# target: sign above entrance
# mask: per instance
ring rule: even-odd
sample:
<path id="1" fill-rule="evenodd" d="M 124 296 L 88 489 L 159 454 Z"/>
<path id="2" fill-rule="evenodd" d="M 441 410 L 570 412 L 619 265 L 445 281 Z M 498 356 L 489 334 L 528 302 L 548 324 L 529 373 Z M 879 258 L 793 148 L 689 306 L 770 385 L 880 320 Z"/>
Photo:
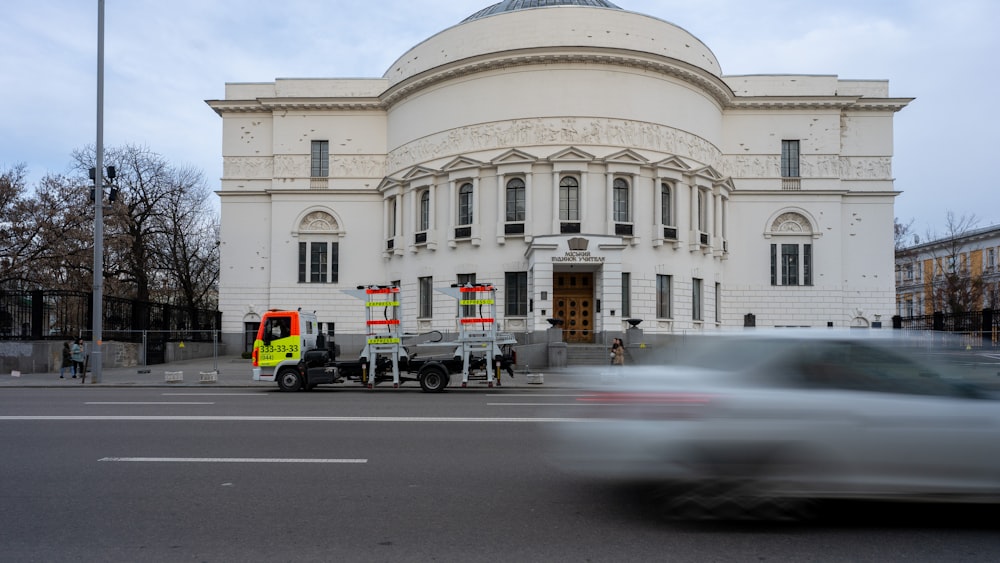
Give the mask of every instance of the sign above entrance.
<path id="1" fill-rule="evenodd" d="M 573 237 L 567 241 L 569 250 L 565 252 L 563 256 L 552 256 L 552 262 L 569 263 L 603 263 L 606 259 L 602 256 L 594 256 L 586 249 L 590 246 L 588 239 L 580 237 Z"/>

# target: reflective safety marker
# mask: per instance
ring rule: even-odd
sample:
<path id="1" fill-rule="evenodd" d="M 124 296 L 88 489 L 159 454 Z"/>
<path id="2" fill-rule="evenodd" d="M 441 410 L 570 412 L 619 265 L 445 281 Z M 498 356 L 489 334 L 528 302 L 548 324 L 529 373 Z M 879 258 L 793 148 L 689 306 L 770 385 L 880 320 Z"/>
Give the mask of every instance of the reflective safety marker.
<path id="1" fill-rule="evenodd" d="M 494 299 L 474 299 L 470 300 L 460 300 L 460 305 L 490 305 L 494 303 Z"/>

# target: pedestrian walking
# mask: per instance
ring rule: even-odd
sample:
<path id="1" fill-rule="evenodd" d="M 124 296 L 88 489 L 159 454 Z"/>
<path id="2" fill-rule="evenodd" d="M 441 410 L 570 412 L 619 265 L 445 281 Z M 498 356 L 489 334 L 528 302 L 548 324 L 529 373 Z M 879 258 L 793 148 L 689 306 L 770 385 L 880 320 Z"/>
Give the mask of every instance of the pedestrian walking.
<path id="1" fill-rule="evenodd" d="M 619 338 L 614 338 L 611 350 L 611 362 L 613 365 L 624 366 L 624 348 L 623 341 Z"/>
<path id="2" fill-rule="evenodd" d="M 64 378 L 65 373 L 69 368 L 75 375 L 75 369 L 72 358 L 72 354 L 69 341 L 65 341 L 63 347 L 62 346 L 61 357 L 60 374 L 59 378 Z"/>
<path id="3" fill-rule="evenodd" d="M 81 377 L 85 377 L 84 368 L 83 341 L 80 337 L 74 343 L 71 348 L 71 360 L 73 364 L 73 378 L 76 378 L 78 373 Z"/>

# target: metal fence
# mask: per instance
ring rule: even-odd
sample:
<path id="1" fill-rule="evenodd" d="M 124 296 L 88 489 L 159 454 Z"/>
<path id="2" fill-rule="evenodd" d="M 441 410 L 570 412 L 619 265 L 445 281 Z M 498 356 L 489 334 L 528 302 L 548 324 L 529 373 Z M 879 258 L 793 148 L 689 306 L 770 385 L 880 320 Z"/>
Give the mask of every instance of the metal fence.
<path id="1" fill-rule="evenodd" d="M 906 317 L 897 316 L 893 317 L 893 328 L 901 330 L 945 332 L 963 336 L 963 340 L 968 346 L 1000 348 L 1000 312 L 990 309 L 984 309 L 980 311 L 972 311 L 964 313 L 950 314 L 939 312 L 929 315 Z"/>
<path id="2" fill-rule="evenodd" d="M 92 340 L 93 312 L 92 294 L 86 292 L 42 290 L 28 291 L 0 291 L 0 340 L 61 340 L 77 338 Z M 102 339 L 129 342 L 142 342 L 144 334 L 148 338 L 150 334 L 162 335 L 158 340 L 173 341 L 212 342 L 221 326 L 221 312 L 183 307 L 166 304 L 104 296 Z"/>

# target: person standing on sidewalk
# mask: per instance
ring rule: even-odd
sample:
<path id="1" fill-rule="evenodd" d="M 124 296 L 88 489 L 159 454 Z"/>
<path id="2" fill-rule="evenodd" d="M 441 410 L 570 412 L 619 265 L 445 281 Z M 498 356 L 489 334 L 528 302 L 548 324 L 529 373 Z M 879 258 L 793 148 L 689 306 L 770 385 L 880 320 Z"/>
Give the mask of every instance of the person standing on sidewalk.
<path id="1" fill-rule="evenodd" d="M 69 341 L 65 341 L 61 353 L 61 358 L 60 374 L 59 378 L 63 378 L 67 368 L 71 368 L 75 376 L 75 367 L 73 363 L 71 350 Z"/>
<path id="2" fill-rule="evenodd" d="M 86 376 L 83 372 L 84 369 L 83 344 L 82 338 L 78 338 L 74 343 L 71 349 L 71 358 L 73 365 L 73 378 L 76 378 L 78 373 L 82 377 Z"/>

